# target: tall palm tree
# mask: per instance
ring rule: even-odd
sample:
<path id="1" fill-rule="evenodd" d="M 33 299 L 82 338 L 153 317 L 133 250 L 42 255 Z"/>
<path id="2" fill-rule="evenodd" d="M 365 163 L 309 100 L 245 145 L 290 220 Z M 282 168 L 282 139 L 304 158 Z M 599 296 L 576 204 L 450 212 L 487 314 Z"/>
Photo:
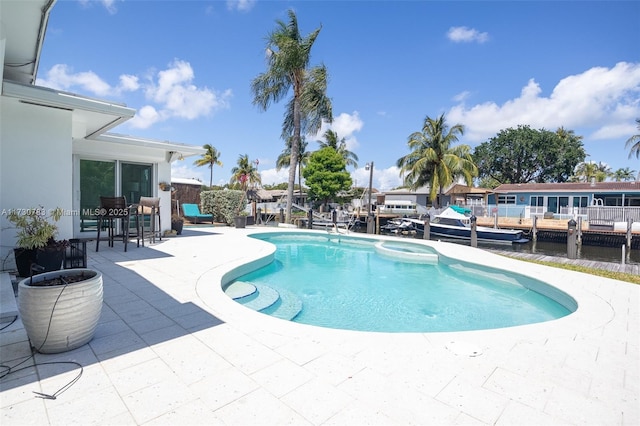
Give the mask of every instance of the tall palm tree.
<path id="1" fill-rule="evenodd" d="M 250 161 L 247 154 L 243 155 L 240 155 L 237 161 L 237 166 L 233 167 L 231 171 L 232 175 L 230 183 L 236 183 L 240 184 L 241 190 L 246 193 L 249 187 L 259 183 L 261 183 L 261 177 L 254 162 Z"/>
<path id="2" fill-rule="evenodd" d="M 335 149 L 344 159 L 347 166 L 352 166 L 356 169 L 358 166 L 357 161 L 359 160 L 356 154 L 348 150 L 346 146 L 346 142 L 345 138 L 338 140 L 338 136 L 336 132 L 330 129 L 328 129 L 324 134 L 325 141 L 320 140 L 316 141 L 319 143 L 321 149 L 327 147 L 331 147 Z"/>
<path id="3" fill-rule="evenodd" d="M 638 158 L 640 158 L 640 133 L 632 136 L 626 141 L 625 148 L 630 148 L 630 150 L 628 158 L 630 158 L 634 155 Z M 640 117 L 636 121 L 638 129 L 640 131 Z"/>
<path id="4" fill-rule="evenodd" d="M 281 101 L 292 90 L 293 94 L 287 105 L 283 127 L 282 136 L 287 142 L 289 135 L 293 137 L 290 156 L 286 221 L 290 222 L 296 171 L 298 161 L 301 135 L 317 133 L 323 121 L 332 122 L 332 113 L 331 100 L 326 96 L 327 72 L 325 65 L 309 67 L 311 49 L 321 30 L 321 26 L 305 37 L 301 36 L 295 12 L 288 10 L 289 22 L 276 21 L 276 29 L 267 36 L 267 54 L 268 70 L 252 80 L 251 87 L 254 98 L 253 103 L 263 110 L 267 109 L 271 103 Z"/>
<path id="5" fill-rule="evenodd" d="M 619 182 L 620 181 L 631 181 L 635 180 L 635 175 L 636 171 L 631 169 L 628 167 L 624 168 L 621 168 L 612 173 L 612 177 L 613 177 L 615 181 Z"/>
<path id="6" fill-rule="evenodd" d="M 298 159 L 298 180 L 300 193 L 302 191 L 301 178 L 303 169 L 308 163 L 309 158 L 311 154 L 310 152 L 306 150 L 308 144 L 303 136 L 300 140 L 299 152 Z M 287 146 L 278 157 L 276 161 L 276 170 L 278 171 L 285 167 L 290 166 L 291 150 L 291 144 L 294 137 L 289 137 L 287 141 Z"/>
<path id="7" fill-rule="evenodd" d="M 457 124 L 449 129 L 443 114 L 435 120 L 426 116 L 421 132 L 415 132 L 410 135 L 407 143 L 411 152 L 397 160 L 397 165 L 406 185 L 413 189 L 426 185 L 430 185 L 430 200 L 438 206 L 439 202 L 437 195 L 442 193 L 444 188 L 454 182 L 458 177 L 463 177 L 468 185 L 472 186 L 473 178 L 479 173 L 471 155 L 471 148 L 467 145 L 452 146 L 458 139 L 458 135 L 462 135 L 464 131 L 463 125 Z"/>
<path id="8" fill-rule="evenodd" d="M 222 167 L 223 163 L 218 159 L 221 155 L 219 151 L 216 148 L 209 144 L 206 144 L 202 146 L 207 151 L 201 155 L 203 157 L 193 162 L 198 167 L 204 166 L 208 166 L 210 169 L 210 187 L 212 186 L 213 172 L 213 166 L 216 165 Z"/>

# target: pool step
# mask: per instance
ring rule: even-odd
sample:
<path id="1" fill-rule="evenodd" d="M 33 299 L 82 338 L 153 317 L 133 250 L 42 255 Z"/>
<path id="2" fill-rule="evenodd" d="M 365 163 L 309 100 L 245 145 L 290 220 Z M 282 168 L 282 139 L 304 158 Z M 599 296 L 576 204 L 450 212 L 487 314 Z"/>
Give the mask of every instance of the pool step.
<path id="1" fill-rule="evenodd" d="M 251 309 L 285 320 L 293 320 L 302 310 L 303 305 L 301 300 L 293 293 L 286 290 L 282 290 L 278 291 L 264 284 L 253 284 L 240 281 L 235 281 L 224 289 L 225 294 L 237 302 Z"/>
<path id="2" fill-rule="evenodd" d="M 271 306 L 279 300 L 280 296 L 276 290 L 266 285 L 256 283 L 255 286 L 257 291 L 248 296 L 237 299 L 234 300 L 253 310 L 260 311 Z"/>
<path id="3" fill-rule="evenodd" d="M 268 308 L 261 310 L 261 312 L 278 318 L 290 321 L 294 319 L 302 310 L 303 305 L 301 300 L 294 294 L 286 290 L 279 290 L 280 297 L 279 300 Z"/>
<path id="4" fill-rule="evenodd" d="M 253 294 L 257 291 L 256 287 L 252 284 L 240 281 L 235 281 L 225 288 L 224 292 L 228 296 L 234 300 L 249 296 Z"/>

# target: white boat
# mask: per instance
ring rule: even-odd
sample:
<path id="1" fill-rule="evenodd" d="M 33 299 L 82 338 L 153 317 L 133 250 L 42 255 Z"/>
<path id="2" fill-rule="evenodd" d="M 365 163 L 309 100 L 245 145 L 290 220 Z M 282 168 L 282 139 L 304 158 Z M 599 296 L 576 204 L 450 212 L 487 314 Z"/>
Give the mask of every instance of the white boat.
<path id="1" fill-rule="evenodd" d="M 430 221 L 430 235 L 440 236 L 446 238 L 471 240 L 471 210 L 457 206 L 450 206 L 440 214 L 433 217 Z M 506 244 L 519 243 L 525 243 L 529 241 L 523 234 L 523 230 L 491 228 L 480 226 L 476 226 L 476 234 L 478 242 L 485 242 Z M 424 232 L 424 224 L 421 231 Z M 414 223 L 419 222 L 414 219 Z"/>

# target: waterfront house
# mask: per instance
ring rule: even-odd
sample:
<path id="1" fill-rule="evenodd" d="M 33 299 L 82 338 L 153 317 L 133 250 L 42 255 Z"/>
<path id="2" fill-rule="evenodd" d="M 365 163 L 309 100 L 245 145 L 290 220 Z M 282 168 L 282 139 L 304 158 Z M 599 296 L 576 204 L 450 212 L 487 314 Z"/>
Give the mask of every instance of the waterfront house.
<path id="1" fill-rule="evenodd" d="M 640 209 L 640 181 L 632 182 L 600 182 L 578 183 L 545 183 L 503 184 L 495 188 L 492 194 L 488 194 L 488 204 L 496 206 L 500 216 L 505 216 L 529 218 L 536 216 L 541 217 L 568 218 L 577 216 L 590 217 L 589 212 L 607 210 L 621 215 L 623 211 L 625 216 L 611 219 L 617 221 L 625 219 L 631 211 L 636 221 L 640 221 L 640 217 L 635 217 Z"/>
<path id="2" fill-rule="evenodd" d="M 50 14 L 56 2 L 50 0 L 0 1 L 0 48 L 2 92 L 0 98 L 0 211 L 32 208 L 41 206 L 45 209 L 61 207 L 66 213 L 58 224 L 60 238 L 94 238 L 96 233 L 95 221 L 92 213 L 98 206 L 100 195 L 125 195 L 128 202 L 135 203 L 142 196 L 160 197 L 160 214 L 168 219 L 171 213 L 171 191 L 160 189 L 160 182 L 171 182 L 171 162 L 205 152 L 198 146 L 126 136 L 107 132 L 133 117 L 136 111 L 120 103 L 78 95 L 35 85 L 39 62 Z M 0 220 L 0 254 L 4 259 L 15 244 L 15 232 L 8 224 L 5 215 Z M 162 226 L 168 230 L 170 220 L 162 220 Z"/>

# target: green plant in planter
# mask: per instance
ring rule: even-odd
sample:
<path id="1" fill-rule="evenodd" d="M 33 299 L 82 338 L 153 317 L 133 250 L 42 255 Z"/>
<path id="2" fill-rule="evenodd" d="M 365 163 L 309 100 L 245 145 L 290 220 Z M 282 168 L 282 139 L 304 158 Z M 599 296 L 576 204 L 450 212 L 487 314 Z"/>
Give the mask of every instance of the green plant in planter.
<path id="1" fill-rule="evenodd" d="M 8 214 L 7 218 L 18 230 L 16 234 L 17 240 L 14 252 L 20 276 L 31 276 L 31 263 L 36 263 L 43 267 L 45 272 L 60 269 L 66 248 L 70 243 L 66 240 L 55 240 L 58 230 L 57 223 L 62 216 L 63 210 L 59 208 L 47 212 L 42 205 L 38 208 L 28 209 L 15 209 Z"/>

